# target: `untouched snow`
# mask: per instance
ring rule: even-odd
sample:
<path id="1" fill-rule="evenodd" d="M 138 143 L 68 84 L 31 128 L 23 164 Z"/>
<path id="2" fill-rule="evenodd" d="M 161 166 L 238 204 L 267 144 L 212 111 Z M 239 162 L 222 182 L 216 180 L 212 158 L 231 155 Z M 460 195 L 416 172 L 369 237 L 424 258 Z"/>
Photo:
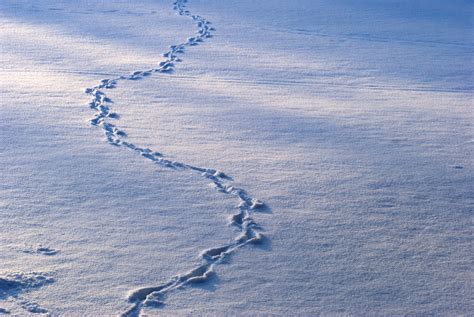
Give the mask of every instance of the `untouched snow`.
<path id="1" fill-rule="evenodd" d="M 30 1 L 4 0 L 0 2 L 0 231 L 0 314 L 107 315 L 346 315 L 451 315 L 472 313 L 472 212 L 474 205 L 473 160 L 473 4 L 469 1 L 226 0 L 160 1 Z"/>

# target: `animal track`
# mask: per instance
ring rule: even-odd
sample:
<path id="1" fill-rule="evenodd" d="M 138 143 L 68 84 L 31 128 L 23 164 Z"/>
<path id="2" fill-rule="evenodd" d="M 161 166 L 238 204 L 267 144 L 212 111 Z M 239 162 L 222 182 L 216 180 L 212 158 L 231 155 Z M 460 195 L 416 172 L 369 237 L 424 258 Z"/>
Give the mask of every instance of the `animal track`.
<path id="1" fill-rule="evenodd" d="M 185 51 L 187 47 L 198 45 L 208 38 L 212 37 L 211 32 L 215 30 L 206 19 L 200 16 L 192 14 L 186 7 L 187 0 L 176 0 L 172 6 L 178 15 L 190 18 L 196 22 L 198 28 L 196 34 L 181 43 L 169 46 L 169 50 L 162 55 L 164 59 L 156 67 L 145 70 L 135 71 L 130 74 L 110 79 L 104 79 L 94 87 L 85 89 L 85 93 L 91 96 L 89 107 L 95 111 L 94 117 L 89 121 L 92 125 L 101 129 L 110 145 L 126 148 L 163 167 L 173 169 L 198 173 L 203 177 L 209 180 L 211 185 L 219 192 L 233 196 L 238 200 L 237 211 L 231 218 L 230 224 L 236 227 L 239 233 L 235 240 L 226 245 L 203 250 L 200 254 L 201 263 L 188 272 L 171 277 L 168 281 L 156 286 L 140 288 L 130 292 L 128 299 L 132 305 L 122 316 L 139 316 L 143 307 L 159 307 L 163 305 L 167 295 L 176 290 L 188 285 L 207 281 L 214 273 L 214 267 L 222 262 L 229 256 L 242 247 L 248 244 L 261 243 L 264 238 L 259 227 L 251 217 L 252 212 L 265 209 L 265 205 L 262 201 L 253 198 L 242 189 L 234 186 L 229 183 L 233 179 L 224 173 L 215 169 L 200 167 L 185 163 L 166 159 L 163 154 L 147 148 L 142 148 L 125 140 L 127 133 L 109 121 L 119 119 L 119 115 L 111 110 L 112 100 L 105 95 L 104 90 L 116 88 L 119 81 L 143 79 L 155 73 L 166 74 L 175 72 L 176 64 L 182 61 L 180 57 Z"/>
<path id="2" fill-rule="evenodd" d="M 59 253 L 59 250 L 53 249 L 45 246 L 39 245 L 37 247 L 33 247 L 26 249 L 22 250 L 22 252 L 30 254 L 37 254 L 49 256 L 55 255 Z"/>
<path id="3" fill-rule="evenodd" d="M 31 313 L 47 313 L 48 311 L 37 304 L 21 297 L 21 293 L 53 283 L 54 279 L 47 274 L 36 272 L 27 273 L 21 272 L 16 273 L 11 273 L 4 275 L 0 275 L 0 299 L 13 298 L 16 303 L 25 310 Z M 0 313 L 9 314 L 7 310 L 0 308 Z"/>

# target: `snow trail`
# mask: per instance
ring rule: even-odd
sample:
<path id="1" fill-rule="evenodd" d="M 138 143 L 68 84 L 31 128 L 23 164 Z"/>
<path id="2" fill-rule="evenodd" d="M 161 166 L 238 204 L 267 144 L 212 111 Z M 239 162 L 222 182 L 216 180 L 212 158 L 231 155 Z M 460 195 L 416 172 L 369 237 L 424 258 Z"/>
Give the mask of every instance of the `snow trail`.
<path id="1" fill-rule="evenodd" d="M 96 86 L 85 89 L 85 93 L 91 96 L 89 107 L 95 111 L 94 118 L 90 119 L 91 124 L 101 129 L 105 135 L 108 143 L 113 146 L 124 147 L 163 167 L 181 171 L 187 171 L 200 174 L 204 178 L 208 179 L 216 190 L 222 193 L 233 196 L 238 200 L 237 211 L 231 216 L 230 223 L 238 229 L 238 235 L 233 242 L 222 246 L 210 248 L 202 251 L 198 254 L 202 262 L 188 272 L 171 277 L 167 282 L 153 286 L 141 288 L 131 291 L 128 297 L 131 307 L 121 316 L 138 316 L 144 306 L 155 307 L 162 306 L 167 295 L 176 290 L 190 284 L 204 282 L 214 274 L 214 267 L 222 262 L 240 248 L 248 244 L 261 243 L 264 238 L 261 232 L 261 228 L 251 217 L 252 212 L 267 208 L 263 202 L 248 195 L 244 189 L 232 186 L 232 179 L 222 172 L 215 169 L 196 166 L 183 162 L 168 160 L 163 154 L 147 148 L 143 148 L 126 141 L 127 134 L 109 121 L 119 119 L 119 114 L 112 111 L 110 105 L 112 101 L 104 92 L 105 89 L 112 89 L 116 87 L 118 82 L 122 80 L 133 80 L 142 79 L 155 73 L 166 74 L 174 72 L 176 63 L 183 61 L 179 56 L 184 52 L 185 48 L 197 45 L 212 36 L 211 32 L 215 30 L 206 19 L 198 15 L 192 14 L 186 7 L 187 0 L 176 0 L 173 4 L 173 9 L 181 16 L 190 18 L 196 22 L 198 27 L 196 34 L 183 42 L 169 47 L 168 51 L 163 54 L 164 59 L 154 68 L 134 72 L 130 74 L 110 79 L 104 79 Z"/>

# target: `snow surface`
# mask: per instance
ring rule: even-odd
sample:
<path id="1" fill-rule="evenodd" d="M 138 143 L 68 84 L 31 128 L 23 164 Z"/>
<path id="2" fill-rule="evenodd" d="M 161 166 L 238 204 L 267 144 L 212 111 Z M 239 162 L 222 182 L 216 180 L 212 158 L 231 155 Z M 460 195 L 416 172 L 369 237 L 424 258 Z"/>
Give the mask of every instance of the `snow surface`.
<path id="1" fill-rule="evenodd" d="M 473 310 L 472 250 L 474 193 L 473 64 L 473 5 L 472 1 L 272 0 L 114 1 L 1 0 L 0 9 L 0 313 L 71 315 L 306 315 L 469 315 Z"/>

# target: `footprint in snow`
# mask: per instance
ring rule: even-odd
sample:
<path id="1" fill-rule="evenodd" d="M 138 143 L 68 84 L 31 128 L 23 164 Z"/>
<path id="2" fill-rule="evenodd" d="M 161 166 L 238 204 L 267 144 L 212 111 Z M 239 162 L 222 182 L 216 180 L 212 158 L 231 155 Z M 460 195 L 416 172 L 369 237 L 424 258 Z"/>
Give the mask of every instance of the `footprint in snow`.
<path id="1" fill-rule="evenodd" d="M 39 245 L 35 247 L 32 247 L 22 250 L 23 253 L 33 254 L 37 254 L 42 255 L 51 256 L 55 255 L 59 253 L 59 250 L 54 249 L 46 246 Z"/>
<path id="2" fill-rule="evenodd" d="M 0 300 L 4 299 L 11 298 L 21 307 L 25 310 L 31 313 L 46 313 L 49 311 L 37 304 L 21 296 L 22 293 L 26 293 L 31 290 L 45 286 L 54 282 L 54 280 L 49 274 L 36 272 L 24 273 L 26 272 L 17 272 L 0 275 Z M 10 314 L 6 309 L 0 308 L 0 314 Z"/>

